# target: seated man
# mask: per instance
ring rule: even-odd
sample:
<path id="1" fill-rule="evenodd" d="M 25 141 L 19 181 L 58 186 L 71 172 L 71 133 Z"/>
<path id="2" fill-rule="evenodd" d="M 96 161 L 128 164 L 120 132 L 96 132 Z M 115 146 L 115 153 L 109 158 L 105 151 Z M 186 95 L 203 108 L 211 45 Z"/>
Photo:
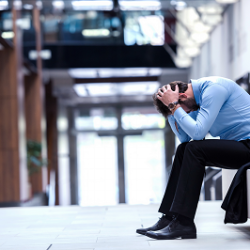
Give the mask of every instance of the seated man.
<path id="1" fill-rule="evenodd" d="M 231 80 L 219 77 L 207 77 L 196 80 L 191 80 L 188 84 L 179 81 L 173 82 L 159 89 L 157 93 L 153 96 L 155 106 L 160 113 L 167 118 L 173 131 L 178 137 L 181 143 L 177 149 L 167 187 L 161 204 L 159 210 L 163 215 L 156 224 L 148 228 L 137 229 L 137 233 L 142 234 L 154 239 L 173 239 L 178 238 L 187 239 L 196 238 L 196 228 L 194 223 L 194 219 L 199 198 L 202 183 L 205 171 L 207 165 L 230 169 L 238 169 L 244 164 L 250 161 L 250 97 L 248 93 Z M 220 140 L 211 139 L 209 140 L 202 140 L 208 132 L 213 136 L 219 136 Z"/>

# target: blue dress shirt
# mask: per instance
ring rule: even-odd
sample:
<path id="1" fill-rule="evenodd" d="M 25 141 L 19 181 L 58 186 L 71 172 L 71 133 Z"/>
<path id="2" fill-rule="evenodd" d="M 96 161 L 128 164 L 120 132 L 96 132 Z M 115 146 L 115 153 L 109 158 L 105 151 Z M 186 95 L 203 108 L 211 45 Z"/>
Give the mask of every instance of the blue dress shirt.
<path id="1" fill-rule="evenodd" d="M 170 125 L 173 131 L 182 143 L 192 140 L 202 140 L 209 132 L 213 137 L 218 136 L 222 139 L 227 140 L 234 140 L 238 141 L 248 139 L 250 138 L 250 95 L 233 81 L 225 78 L 213 76 L 215 77 L 206 77 L 195 80 L 191 80 L 194 95 L 196 103 L 201 106 L 199 110 L 187 114 L 181 107 L 176 110 L 174 114 L 169 116 L 168 119 Z M 175 122 L 177 123 L 178 131 L 175 126 Z"/>

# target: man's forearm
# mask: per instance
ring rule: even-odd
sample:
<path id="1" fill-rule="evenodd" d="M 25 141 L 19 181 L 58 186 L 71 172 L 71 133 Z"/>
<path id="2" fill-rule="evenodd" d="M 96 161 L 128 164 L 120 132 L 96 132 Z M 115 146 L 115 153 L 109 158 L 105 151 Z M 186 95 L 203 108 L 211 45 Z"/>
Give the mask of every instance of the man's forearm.
<path id="1" fill-rule="evenodd" d="M 168 121 L 172 130 L 181 142 L 185 142 L 190 141 L 191 138 L 179 127 L 175 119 L 171 114 L 168 118 Z"/>

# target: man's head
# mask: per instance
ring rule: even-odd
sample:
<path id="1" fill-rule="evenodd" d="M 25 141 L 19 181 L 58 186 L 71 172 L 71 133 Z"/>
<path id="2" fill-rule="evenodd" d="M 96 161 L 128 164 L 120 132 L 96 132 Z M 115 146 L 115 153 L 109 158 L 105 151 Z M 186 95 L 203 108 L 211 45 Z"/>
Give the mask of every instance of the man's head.
<path id="1" fill-rule="evenodd" d="M 188 84 L 181 81 L 176 81 L 169 83 L 170 86 L 173 91 L 175 90 L 175 86 L 178 85 L 179 89 L 179 102 L 181 106 L 187 113 L 197 110 L 199 107 L 196 103 L 194 96 L 193 91 L 191 84 L 191 83 Z M 171 114 L 171 112 L 167 107 L 167 106 L 162 103 L 157 97 L 157 93 L 156 93 L 151 97 L 153 97 L 153 101 L 155 106 L 159 113 L 161 113 L 166 119 L 167 117 L 167 116 Z"/>

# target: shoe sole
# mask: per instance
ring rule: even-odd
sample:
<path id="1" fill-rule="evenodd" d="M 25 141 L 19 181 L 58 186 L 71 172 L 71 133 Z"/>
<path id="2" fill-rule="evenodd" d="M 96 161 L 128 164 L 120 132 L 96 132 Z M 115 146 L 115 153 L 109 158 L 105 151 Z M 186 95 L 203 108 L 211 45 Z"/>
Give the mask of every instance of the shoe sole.
<path id="1" fill-rule="evenodd" d="M 177 236 L 179 235 L 174 236 L 174 235 L 171 236 L 170 234 L 169 237 L 164 237 L 162 236 L 160 237 L 156 235 L 151 235 L 146 233 L 145 236 L 146 236 L 153 239 L 160 240 L 166 240 L 177 239 L 181 238 L 179 239 L 196 239 L 197 237 L 197 235 L 195 234 L 183 235 Z"/>

